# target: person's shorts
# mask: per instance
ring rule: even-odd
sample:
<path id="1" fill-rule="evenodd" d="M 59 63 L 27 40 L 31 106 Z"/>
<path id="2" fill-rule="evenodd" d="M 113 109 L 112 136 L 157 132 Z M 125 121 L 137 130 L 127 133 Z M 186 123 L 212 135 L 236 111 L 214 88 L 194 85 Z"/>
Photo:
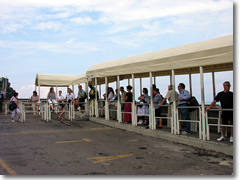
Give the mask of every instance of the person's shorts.
<path id="1" fill-rule="evenodd" d="M 86 102 L 85 101 L 85 99 L 83 98 L 79 98 L 79 104 L 80 102 L 79 106 L 82 107 L 84 105 L 82 103 Z"/>
<path id="2" fill-rule="evenodd" d="M 227 125 L 229 124 L 228 121 L 230 121 L 230 126 L 231 125 L 233 125 L 233 111 L 222 111 L 222 116 L 221 114 L 222 120 L 222 124 Z"/>
<path id="3" fill-rule="evenodd" d="M 155 109 L 155 117 L 161 117 L 161 109 L 163 108 L 159 107 L 161 108 Z"/>

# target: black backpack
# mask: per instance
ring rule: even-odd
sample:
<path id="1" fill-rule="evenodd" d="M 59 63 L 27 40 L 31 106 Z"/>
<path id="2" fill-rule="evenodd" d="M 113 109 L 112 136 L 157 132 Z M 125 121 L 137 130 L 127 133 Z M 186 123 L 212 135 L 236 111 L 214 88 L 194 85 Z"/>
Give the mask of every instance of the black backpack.
<path id="1" fill-rule="evenodd" d="M 197 100 L 194 96 L 191 96 L 187 101 L 187 106 L 199 106 L 199 104 Z M 188 108 L 188 111 L 191 112 L 197 110 L 197 108 Z"/>

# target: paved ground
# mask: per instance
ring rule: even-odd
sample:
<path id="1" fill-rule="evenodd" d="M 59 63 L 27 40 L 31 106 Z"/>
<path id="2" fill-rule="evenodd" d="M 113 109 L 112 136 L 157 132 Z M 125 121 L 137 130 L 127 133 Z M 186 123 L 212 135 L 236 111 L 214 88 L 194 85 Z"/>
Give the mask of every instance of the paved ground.
<path id="1" fill-rule="evenodd" d="M 46 123 L 43 121 L 34 122 L 34 116 L 27 115 L 27 123 L 12 123 L 8 120 L 6 125 L 4 115 L 0 115 L 0 175 L 14 174 L 23 175 L 202 175 L 231 175 L 233 171 L 233 158 L 220 153 L 204 150 L 164 140 L 158 138 L 150 137 L 96 123 L 91 121 L 83 120 L 68 122 L 69 125 L 61 123 L 54 117 L 51 123 Z"/>

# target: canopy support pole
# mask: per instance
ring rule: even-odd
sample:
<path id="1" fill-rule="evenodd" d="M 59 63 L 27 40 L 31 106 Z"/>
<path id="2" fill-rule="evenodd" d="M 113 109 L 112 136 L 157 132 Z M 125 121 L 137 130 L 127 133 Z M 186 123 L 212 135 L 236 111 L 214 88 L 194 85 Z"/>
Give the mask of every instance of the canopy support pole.
<path id="1" fill-rule="evenodd" d="M 140 74 L 140 94 L 144 93 L 142 91 L 142 74 Z"/>
<path id="2" fill-rule="evenodd" d="M 85 104 L 85 113 L 87 113 L 88 115 L 88 112 L 90 117 L 89 106 L 89 101 L 88 96 L 89 98 L 88 93 L 88 79 L 87 77 L 87 82 L 85 82 L 85 89 L 86 97 L 87 97 L 85 101 L 86 101 L 87 104 Z"/>
<path id="3" fill-rule="evenodd" d="M 214 66 L 212 66 L 212 77 L 213 91 L 213 100 L 215 98 L 216 94 L 215 80 L 215 77 Z"/>
<path id="4" fill-rule="evenodd" d="M 203 72 L 203 68 L 201 65 L 200 69 L 200 73 L 201 89 L 201 96 L 202 112 L 202 118 L 201 116 L 202 120 L 202 137 L 200 137 L 204 140 L 206 140 L 206 133 L 205 129 L 206 131 L 205 114 L 205 104 L 204 89 L 204 79 Z"/>
<path id="5" fill-rule="evenodd" d="M 40 103 L 40 86 L 39 84 L 38 89 L 39 101 Z"/>
<path id="6" fill-rule="evenodd" d="M 191 72 L 191 68 L 189 68 L 189 80 L 190 92 L 190 96 L 192 96 L 192 79 Z"/>
<path id="7" fill-rule="evenodd" d="M 105 107 L 105 120 L 109 120 L 109 110 L 108 95 L 108 79 L 109 78 L 105 77 L 105 91 L 106 89 L 105 93 L 106 92 Z"/>
<path id="8" fill-rule="evenodd" d="M 156 86 L 157 88 L 156 82 L 156 78 L 155 74 L 157 73 L 154 73 L 154 83 Z"/>
<path id="9" fill-rule="evenodd" d="M 117 107 L 117 119 L 120 124 L 122 122 L 121 111 L 121 105 L 120 92 L 119 87 L 120 89 L 120 78 L 118 74 L 117 76 L 117 81 L 116 88 L 118 91 L 118 95 L 117 93 L 118 97 L 118 101 L 117 104 L 118 102 Z"/>
<path id="10" fill-rule="evenodd" d="M 155 119 L 154 120 L 153 113 L 153 94 L 152 79 L 152 72 L 149 72 L 150 80 L 150 99 L 149 114 L 149 129 L 153 129 L 153 123 Z"/>
<path id="11" fill-rule="evenodd" d="M 132 95 L 132 124 L 133 126 L 137 126 L 136 118 L 135 103 L 135 83 L 134 74 L 132 74 L 132 88 L 133 86 Z"/>
<path id="12" fill-rule="evenodd" d="M 98 98 L 97 100 L 98 95 L 97 97 L 98 91 L 97 78 L 95 78 L 95 112 L 96 118 L 100 117 L 98 115 Z"/>
<path id="13" fill-rule="evenodd" d="M 178 124 L 177 121 L 177 114 L 176 114 L 177 112 L 176 101 L 173 102 L 172 115 L 171 129 L 171 133 L 173 134 L 177 134 L 177 129 L 178 125 L 176 124 Z M 172 83 L 172 88 L 175 92 L 176 89 L 175 86 L 175 71 L 173 70 L 171 71 Z"/>

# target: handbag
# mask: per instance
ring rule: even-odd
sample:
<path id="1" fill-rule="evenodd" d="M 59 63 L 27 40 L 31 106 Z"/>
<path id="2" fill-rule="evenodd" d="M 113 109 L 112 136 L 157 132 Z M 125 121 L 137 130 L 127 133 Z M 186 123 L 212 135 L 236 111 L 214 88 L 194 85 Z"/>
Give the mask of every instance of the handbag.
<path id="1" fill-rule="evenodd" d="M 14 101 L 11 101 L 9 107 L 10 110 L 13 111 L 17 108 L 17 106 Z"/>

